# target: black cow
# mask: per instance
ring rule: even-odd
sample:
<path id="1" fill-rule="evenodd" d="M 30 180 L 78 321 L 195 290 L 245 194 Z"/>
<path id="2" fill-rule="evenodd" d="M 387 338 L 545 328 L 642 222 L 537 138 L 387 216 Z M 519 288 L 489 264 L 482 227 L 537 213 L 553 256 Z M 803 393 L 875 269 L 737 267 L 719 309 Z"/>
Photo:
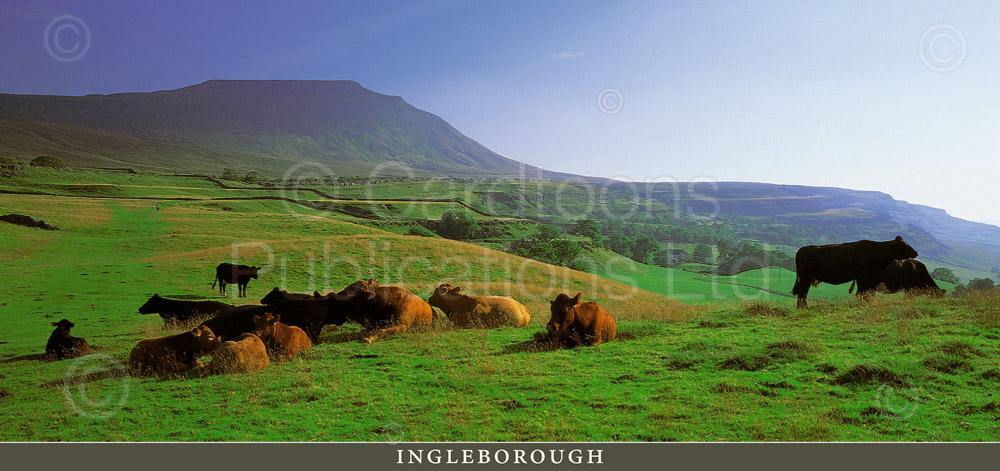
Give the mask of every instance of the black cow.
<path id="1" fill-rule="evenodd" d="M 159 314 L 165 323 L 175 322 L 185 322 L 200 317 L 207 317 L 216 315 L 234 308 L 236 306 L 216 301 L 198 301 L 178 300 L 161 297 L 159 294 L 155 294 L 137 310 L 141 314 Z"/>
<path id="2" fill-rule="evenodd" d="M 931 276 L 926 266 L 920 261 L 912 259 L 896 260 L 889 263 L 882 272 L 879 279 L 878 290 L 890 293 L 895 293 L 902 291 L 908 295 L 912 293 L 923 294 L 929 294 L 933 296 L 941 296 L 947 292 L 940 288 Z M 853 283 L 849 292 L 855 288 Z"/>
<path id="3" fill-rule="evenodd" d="M 798 296 L 798 307 L 803 308 L 807 306 L 807 298 L 810 287 L 823 282 L 837 285 L 856 280 L 859 295 L 865 295 L 876 289 L 880 282 L 879 278 L 887 265 L 892 261 L 918 257 L 918 252 L 905 242 L 902 237 L 897 236 L 894 240 L 882 242 L 865 240 L 848 243 L 817 246 L 805 246 L 797 251 L 795 260 L 797 277 L 791 294 Z"/>
<path id="4" fill-rule="evenodd" d="M 264 305 L 271 305 L 290 300 L 305 300 L 323 297 L 317 291 L 312 294 L 298 293 L 292 293 L 275 287 L 266 295 L 259 302 Z"/>
<path id="5" fill-rule="evenodd" d="M 331 323 L 333 318 L 330 311 L 337 308 L 337 302 L 334 298 L 321 297 L 311 299 L 289 300 L 270 305 L 251 305 L 239 306 L 205 321 L 201 324 L 208 327 L 224 340 L 232 339 L 244 333 L 252 333 L 255 329 L 254 316 L 270 313 L 280 317 L 283 323 L 301 328 L 315 344 L 319 342 L 319 337 L 325 325 Z"/>
<path id="6" fill-rule="evenodd" d="M 89 347 L 85 339 L 70 335 L 70 331 L 74 324 L 67 319 L 63 319 L 58 322 L 52 322 L 51 325 L 56 327 L 51 334 L 47 342 L 45 351 L 48 356 L 61 360 L 65 358 L 74 358 L 89 353 Z"/>
<path id="7" fill-rule="evenodd" d="M 260 267 L 243 265 L 235 265 L 228 263 L 220 263 L 216 268 L 215 282 L 213 280 L 212 289 L 218 282 L 220 294 L 226 295 L 226 284 L 238 284 L 238 297 L 245 297 L 246 293 L 246 287 L 251 279 L 257 279 Z"/>

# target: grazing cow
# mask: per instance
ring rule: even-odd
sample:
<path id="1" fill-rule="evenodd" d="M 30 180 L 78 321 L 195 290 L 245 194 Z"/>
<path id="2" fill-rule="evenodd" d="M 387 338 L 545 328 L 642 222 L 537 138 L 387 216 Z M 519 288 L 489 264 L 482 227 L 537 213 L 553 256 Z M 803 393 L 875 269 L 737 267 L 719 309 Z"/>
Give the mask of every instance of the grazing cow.
<path id="1" fill-rule="evenodd" d="M 336 301 L 325 297 L 297 300 L 290 300 L 266 306 L 256 305 L 250 305 L 240 306 L 202 322 L 225 340 L 231 340 L 245 333 L 252 333 L 255 329 L 254 316 L 270 313 L 280 316 L 285 324 L 301 328 L 310 338 L 313 343 L 319 343 L 319 337 L 325 325 L 329 323 L 330 314 Z"/>
<path id="2" fill-rule="evenodd" d="M 460 327 L 484 327 L 488 328 L 504 326 L 525 327 L 530 321 L 530 314 L 524 305 L 510 297 L 500 296 L 470 296 L 459 293 L 462 288 L 445 283 L 438 286 L 429 299 L 429 303 L 433 306 L 441 309 L 453 324 Z"/>
<path id="3" fill-rule="evenodd" d="M 903 290 L 908 296 L 912 293 L 919 294 L 928 294 L 934 296 L 942 296 L 947 292 L 938 286 L 923 263 L 915 259 L 907 259 L 905 260 L 896 260 L 889 263 L 882 272 L 879 278 L 878 290 L 890 293 L 896 293 Z M 855 286 L 853 282 L 848 292 L 852 292 Z"/>
<path id="4" fill-rule="evenodd" d="M 48 340 L 45 349 L 47 356 L 54 357 L 58 360 L 69 358 L 74 358 L 89 353 L 89 347 L 85 339 L 70 335 L 70 330 L 75 326 L 72 322 L 66 319 L 61 320 L 50 324 L 55 327 Z"/>
<path id="5" fill-rule="evenodd" d="M 212 352 L 212 359 L 208 369 L 213 374 L 247 373 L 261 371 L 270 364 L 267 351 L 264 343 L 256 334 L 246 333 L 235 339 L 223 342 Z"/>
<path id="6" fill-rule="evenodd" d="M 260 267 L 243 265 L 235 265 L 228 263 L 220 263 L 216 268 L 215 282 L 213 280 L 212 289 L 218 282 L 220 294 L 226 295 L 226 284 L 238 284 L 238 297 L 246 297 L 246 287 L 251 279 L 257 279 Z"/>
<path id="7" fill-rule="evenodd" d="M 201 317 L 206 317 L 216 315 L 234 308 L 236 306 L 216 301 L 198 301 L 178 300 L 161 297 L 159 294 L 155 294 L 144 304 L 137 309 L 140 314 L 159 314 L 165 323 L 175 322 L 184 322 Z"/>
<path id="8" fill-rule="evenodd" d="M 329 297 L 333 301 L 330 322 L 336 325 L 341 325 L 349 319 L 364 326 L 363 341 L 369 343 L 408 330 L 411 325 L 430 324 L 433 319 L 433 310 L 428 303 L 405 288 L 394 286 L 379 286 L 377 280 L 360 280 Z"/>
<path id="9" fill-rule="evenodd" d="M 803 247 L 797 251 L 795 259 L 796 263 L 796 281 L 791 293 L 798 297 L 797 304 L 799 308 L 807 307 L 807 298 L 810 287 L 823 282 L 837 285 L 856 280 L 859 295 L 865 295 L 876 289 L 879 284 L 878 279 L 887 265 L 894 260 L 900 260 L 918 257 L 918 253 L 899 236 L 892 241 L 878 242 L 866 240 L 849 243 Z"/>
<path id="10" fill-rule="evenodd" d="M 558 344 L 567 346 L 586 345 L 595 345 L 615 339 L 617 332 L 616 322 L 612 315 L 596 302 L 581 303 L 582 293 L 578 292 L 573 298 L 562 292 L 550 303 L 551 317 L 546 327 L 551 341 Z"/>
<path id="11" fill-rule="evenodd" d="M 289 293 L 288 291 L 282 290 L 275 286 L 267 295 L 260 300 L 260 303 L 264 305 L 271 305 L 290 300 L 301 300 L 319 298 L 323 296 L 314 291 L 314 294 L 296 293 Z"/>
<path id="12" fill-rule="evenodd" d="M 160 374 L 183 373 L 196 367 L 200 356 L 210 353 L 219 346 L 220 340 L 208 326 L 200 325 L 192 330 L 169 336 L 141 340 L 130 353 L 130 367 L 136 374 Z"/>
<path id="13" fill-rule="evenodd" d="M 299 327 L 286 325 L 280 321 L 281 316 L 276 316 L 269 313 L 253 316 L 256 328 L 254 332 L 264 343 L 271 358 L 277 361 L 289 360 L 297 356 L 302 352 L 311 348 L 312 343 L 307 334 Z"/>

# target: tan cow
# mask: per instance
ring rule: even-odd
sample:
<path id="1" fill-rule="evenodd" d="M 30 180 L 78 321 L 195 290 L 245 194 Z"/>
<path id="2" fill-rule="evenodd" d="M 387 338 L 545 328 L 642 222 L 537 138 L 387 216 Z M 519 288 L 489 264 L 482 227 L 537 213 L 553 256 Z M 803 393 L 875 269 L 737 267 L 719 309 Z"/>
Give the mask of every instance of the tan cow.
<path id="1" fill-rule="evenodd" d="M 300 327 L 290 326 L 280 322 L 280 317 L 269 313 L 253 316 L 256 329 L 254 333 L 263 341 L 270 357 L 277 362 L 291 359 L 297 356 L 302 352 L 311 348 L 312 343 L 308 336 Z"/>
<path id="2" fill-rule="evenodd" d="M 266 348 L 261 338 L 254 334 L 246 333 L 233 340 L 223 342 L 212 354 L 212 360 L 209 366 L 209 371 L 214 374 L 245 373 L 260 371 L 269 366 L 269 360 Z"/>
<path id="3" fill-rule="evenodd" d="M 530 322 L 531 317 L 529 312 L 525 306 L 511 297 L 499 296 L 472 296 L 461 294 L 461 287 L 444 283 L 440 284 L 429 299 L 430 304 L 441 309 L 452 323 L 459 327 L 478 327 L 489 328 L 505 326 L 524 327 Z"/>
<path id="4" fill-rule="evenodd" d="M 594 345 L 613 340 L 616 336 L 617 330 L 616 321 L 605 309 L 595 302 L 581 303 L 582 292 L 578 292 L 573 298 L 562 292 L 550 303 L 551 318 L 547 324 L 547 330 L 552 341 L 566 346 L 587 345 Z"/>
<path id="5" fill-rule="evenodd" d="M 208 326 L 200 325 L 192 330 L 169 336 L 141 340 L 130 353 L 130 365 L 132 370 L 139 374 L 156 374 L 179 373 L 185 372 L 197 366 L 197 362 L 199 357 L 213 351 L 219 346 L 220 340 Z"/>
<path id="6" fill-rule="evenodd" d="M 433 319 L 433 308 L 425 301 L 405 288 L 394 286 L 380 286 L 376 279 L 357 281 L 330 297 L 336 302 L 335 307 L 331 308 L 332 313 L 329 322 L 340 326 L 349 319 L 364 326 L 363 341 L 370 343 L 392 335 L 404 332 L 412 325 L 429 325 Z"/>

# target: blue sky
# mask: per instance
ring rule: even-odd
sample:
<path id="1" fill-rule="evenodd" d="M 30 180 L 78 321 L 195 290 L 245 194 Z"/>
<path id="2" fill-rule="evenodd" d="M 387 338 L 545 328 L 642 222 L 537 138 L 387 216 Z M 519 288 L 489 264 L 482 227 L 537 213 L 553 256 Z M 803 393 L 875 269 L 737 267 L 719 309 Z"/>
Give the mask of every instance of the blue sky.
<path id="1" fill-rule="evenodd" d="M 503 155 L 555 170 L 636 180 L 717 179 L 831 186 L 884 191 L 900 199 L 940 207 L 964 218 L 999 223 L 1000 137 L 1000 3 L 892 1 L 785 2 L 767 1 L 684 2 L 528 1 L 266 1 L 52 2 L 0 0 L 0 91 L 16 93 L 79 94 L 176 88 L 214 78 L 353 79 L 378 92 L 401 96 L 414 105 L 443 117 L 464 133 Z M 71 61 L 58 61 L 46 50 L 45 31 L 55 18 L 68 14 L 79 18 L 91 35 L 85 53 Z M 72 55 L 82 30 L 66 29 L 57 45 Z"/>

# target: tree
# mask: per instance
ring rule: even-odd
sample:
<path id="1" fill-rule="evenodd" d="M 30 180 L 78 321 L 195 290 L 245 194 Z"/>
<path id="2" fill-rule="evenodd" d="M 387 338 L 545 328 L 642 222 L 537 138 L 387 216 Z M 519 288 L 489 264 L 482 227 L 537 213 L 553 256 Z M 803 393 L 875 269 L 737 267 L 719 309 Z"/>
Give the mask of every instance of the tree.
<path id="1" fill-rule="evenodd" d="M 644 235 L 637 238 L 633 247 L 632 258 L 634 260 L 641 263 L 646 263 L 653 252 L 659 248 L 659 243 L 652 237 Z"/>
<path id="2" fill-rule="evenodd" d="M 259 183 L 261 179 L 260 173 L 256 171 L 250 171 L 241 179 L 243 182 L 250 183 Z"/>
<path id="3" fill-rule="evenodd" d="M 598 247 L 602 245 L 601 227 L 599 221 L 592 219 L 582 219 L 577 222 L 572 230 L 573 233 L 582 236 L 590 238 Z"/>
<path id="4" fill-rule="evenodd" d="M 232 181 L 238 180 L 238 176 L 235 171 L 229 168 L 224 168 L 222 173 L 221 178 L 225 180 L 234 180 Z"/>
<path id="5" fill-rule="evenodd" d="M 992 289 L 996 286 L 992 278 L 978 278 L 970 281 L 968 285 L 968 289 L 972 291 L 988 290 Z"/>
<path id="6" fill-rule="evenodd" d="M 473 233 L 478 229 L 478 223 L 474 217 L 467 211 L 447 211 L 442 215 L 440 232 L 442 236 L 452 239 L 463 240 L 470 238 Z"/>
<path id="7" fill-rule="evenodd" d="M 939 267 L 934 269 L 931 273 L 931 277 L 935 279 L 951 283 L 956 285 L 961 284 L 961 280 L 959 278 L 952 269 L 944 267 Z"/>
<path id="8" fill-rule="evenodd" d="M 708 264 L 712 263 L 712 250 L 710 246 L 706 244 L 699 244 L 694 247 L 692 255 L 692 262 L 699 263 Z"/>
<path id="9" fill-rule="evenodd" d="M 38 167 L 61 168 L 66 166 L 63 160 L 57 157 L 47 156 L 38 156 L 30 161 L 29 165 L 34 167 Z"/>

